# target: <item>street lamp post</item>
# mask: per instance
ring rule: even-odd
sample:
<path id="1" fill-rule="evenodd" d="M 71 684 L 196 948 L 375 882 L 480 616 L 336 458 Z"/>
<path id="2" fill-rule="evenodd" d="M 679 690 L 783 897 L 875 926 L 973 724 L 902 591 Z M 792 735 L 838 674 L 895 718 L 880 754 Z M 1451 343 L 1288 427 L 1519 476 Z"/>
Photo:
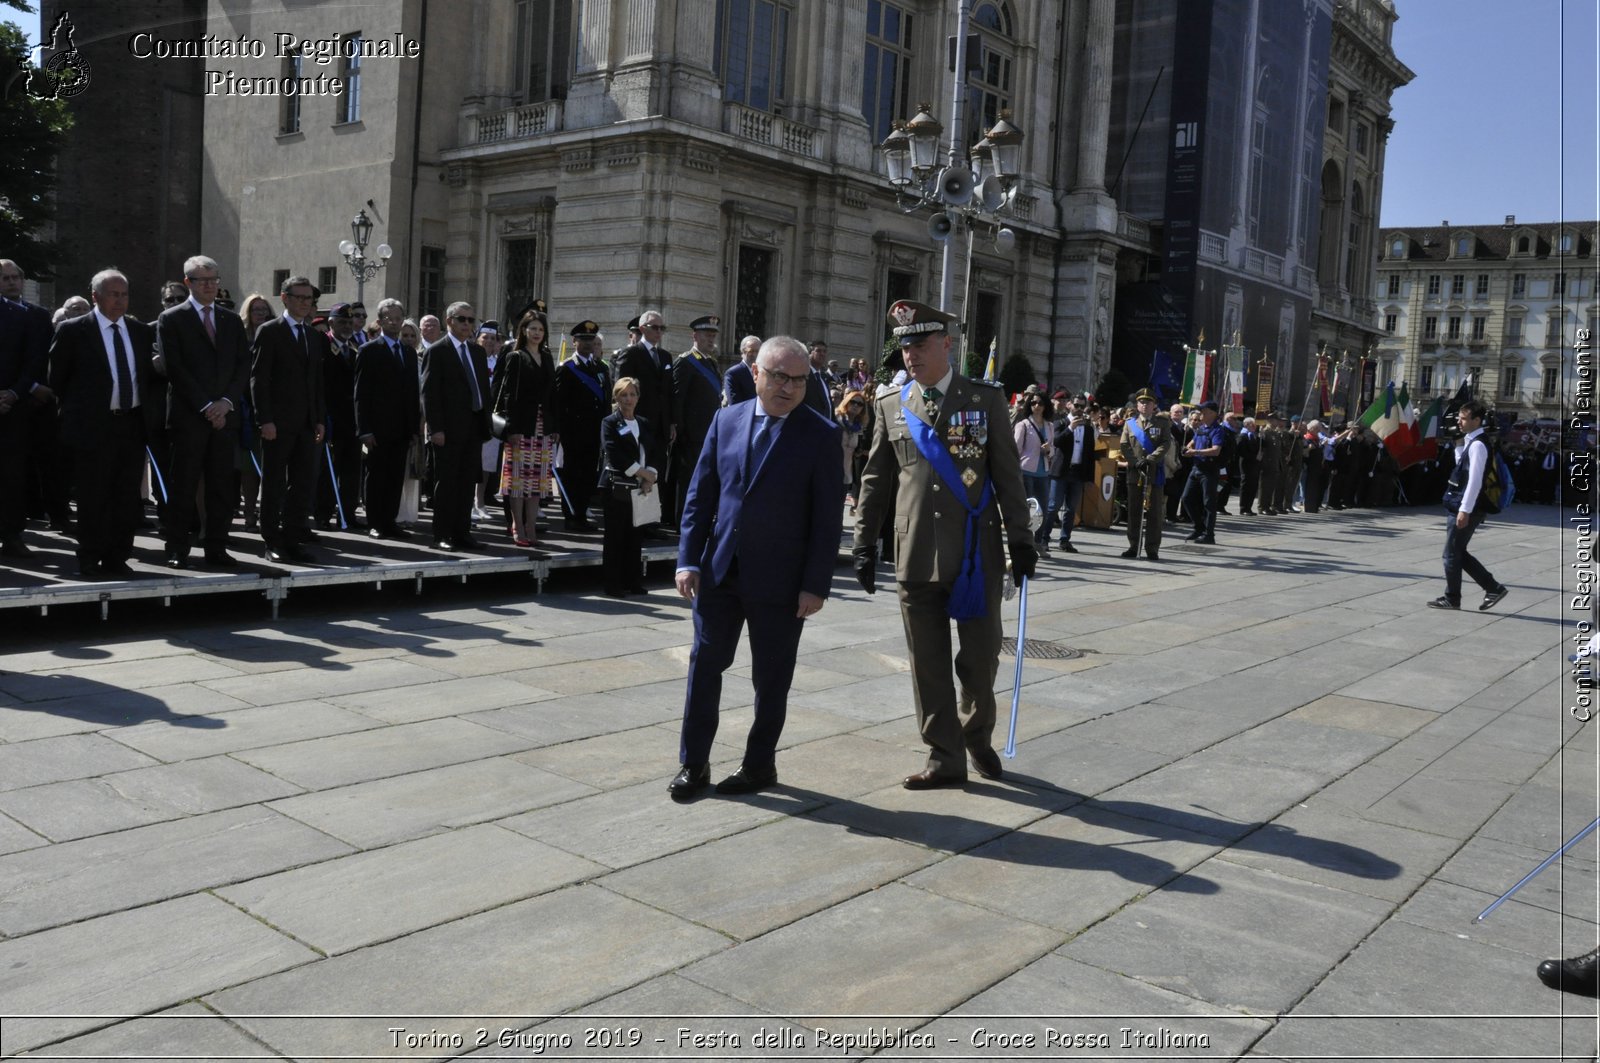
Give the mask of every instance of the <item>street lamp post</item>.
<path id="1" fill-rule="evenodd" d="M 928 223 L 929 236 L 943 244 L 939 298 L 940 309 L 950 312 L 954 295 L 956 234 L 964 224 L 968 231 L 967 288 L 970 284 L 974 238 L 978 226 L 992 227 L 996 249 L 1009 253 L 1015 245 L 1015 233 L 1003 222 L 1016 200 L 1023 132 L 1010 121 L 1010 112 L 1002 111 L 993 127 L 970 149 L 963 143 L 962 122 L 966 101 L 966 56 L 971 0 L 959 0 L 952 113 L 945 165 L 939 166 L 940 141 L 945 129 L 925 102 L 911 120 L 896 124 L 880 146 L 890 183 L 895 187 L 901 212 L 910 214 L 929 206 L 934 209 Z"/>
<path id="2" fill-rule="evenodd" d="M 391 248 L 386 242 L 376 247 L 376 260 L 367 260 L 366 250 L 373 226 L 363 207 L 351 222 L 352 240 L 341 241 L 339 249 L 358 284 L 357 302 L 364 302 L 364 287 L 366 282 L 376 277 L 393 253 Z"/>

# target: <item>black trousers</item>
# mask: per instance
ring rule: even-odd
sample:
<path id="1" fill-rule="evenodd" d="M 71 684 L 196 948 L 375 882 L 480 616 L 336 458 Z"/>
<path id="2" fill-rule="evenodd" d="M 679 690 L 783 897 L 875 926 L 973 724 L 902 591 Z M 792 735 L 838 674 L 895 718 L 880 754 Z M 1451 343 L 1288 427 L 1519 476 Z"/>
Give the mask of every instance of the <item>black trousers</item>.
<path id="1" fill-rule="evenodd" d="M 321 460 L 326 465 L 329 461 L 327 454 L 331 452 L 333 476 L 322 475 L 316 498 L 316 518 L 320 524 L 333 518 L 347 528 L 354 526 L 356 509 L 360 500 L 361 476 L 361 453 L 359 441 L 353 439 L 341 439 L 330 442 Z M 335 478 L 337 483 L 337 498 L 340 504 L 338 513 L 335 512 Z"/>
<path id="2" fill-rule="evenodd" d="M 279 546 L 293 541 L 309 527 L 312 502 L 316 496 L 323 453 L 322 447 L 315 443 L 313 431 L 305 429 L 288 433 L 280 429 L 275 440 L 262 440 L 262 494 L 259 518 L 262 539 L 270 546 Z"/>
<path id="3" fill-rule="evenodd" d="M 29 466 L 28 455 L 30 440 L 28 399 L 24 397 L 6 413 L 0 413 L 0 542 L 20 538 L 27 520 L 26 484 Z"/>
<path id="4" fill-rule="evenodd" d="M 603 545 L 602 564 L 605 590 L 607 594 L 619 594 L 642 589 L 642 537 L 640 529 L 633 525 L 632 492 L 605 487 Z"/>
<path id="5" fill-rule="evenodd" d="M 471 511 L 480 473 L 482 446 L 478 440 L 451 441 L 441 446 L 433 445 L 435 483 L 432 499 L 432 532 L 435 541 L 471 541 Z"/>
<path id="6" fill-rule="evenodd" d="M 567 521 L 587 522 L 587 513 L 599 471 L 599 450 L 575 450 L 563 438 L 564 463 L 560 470 L 561 485 L 564 513 Z"/>
<path id="7" fill-rule="evenodd" d="M 403 488 L 411 439 L 401 436 L 390 437 L 376 437 L 374 443 L 365 456 L 365 504 L 367 520 L 370 527 L 386 531 L 394 531 Z"/>
<path id="8" fill-rule="evenodd" d="M 189 551 L 189 529 L 194 525 L 196 492 L 203 486 L 206 512 L 202 540 L 207 553 L 225 550 L 238 492 L 235 475 L 237 429 L 225 423 L 221 429 L 214 429 L 204 417 L 194 414 L 185 416 L 171 428 L 172 458 L 168 484 L 170 498 L 166 545 L 169 554 L 186 557 Z"/>
<path id="9" fill-rule="evenodd" d="M 143 510 L 140 489 L 143 477 L 145 434 L 141 411 L 137 409 L 112 415 L 106 437 L 92 447 L 73 447 L 77 509 L 77 557 L 81 565 L 125 562 L 131 557 L 135 531 Z"/>

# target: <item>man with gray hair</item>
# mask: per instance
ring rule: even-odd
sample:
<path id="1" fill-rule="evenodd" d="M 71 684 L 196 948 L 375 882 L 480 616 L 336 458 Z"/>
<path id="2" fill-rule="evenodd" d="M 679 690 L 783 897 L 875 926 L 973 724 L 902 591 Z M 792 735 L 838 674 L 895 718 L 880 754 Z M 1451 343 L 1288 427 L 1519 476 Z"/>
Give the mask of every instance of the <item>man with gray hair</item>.
<path id="1" fill-rule="evenodd" d="M 421 388 L 429 441 L 433 449 L 435 484 L 432 496 L 434 547 L 448 552 L 477 546 L 470 533 L 473 497 L 480 473 L 481 445 L 490 439 L 490 384 L 485 351 L 473 341 L 477 322 L 472 305 L 459 301 L 451 304 L 446 313 L 447 334 L 428 347 L 424 355 Z"/>
<path id="2" fill-rule="evenodd" d="M 636 412 L 650 423 L 664 448 L 675 443 L 678 428 L 674 418 L 674 396 L 673 355 L 662 345 L 666 329 L 663 316 L 659 310 L 645 309 L 638 318 L 639 340 L 620 351 L 614 361 L 614 380 L 629 376 L 637 380 L 640 394 Z M 674 482 L 677 475 L 670 466 L 663 469 L 658 489 L 669 504 L 674 497 Z M 663 524 L 675 523 L 672 505 L 663 506 Z"/>
<path id="3" fill-rule="evenodd" d="M 161 313 L 155 327 L 171 388 L 167 417 L 172 449 L 172 466 L 168 480 L 171 515 L 167 527 L 167 567 L 187 569 L 197 490 L 203 482 L 205 499 L 204 558 L 211 567 L 233 568 L 237 563 L 227 552 L 228 534 L 238 494 L 234 479 L 241 406 L 251 371 L 250 340 L 239 317 L 216 306 L 220 282 L 219 265 L 209 257 L 197 254 L 184 262 L 184 280 L 191 294 L 187 300 Z"/>
<path id="4" fill-rule="evenodd" d="M 365 501 L 369 536 L 376 539 L 405 539 L 397 521 L 408 456 L 418 428 L 419 379 L 415 353 L 400 340 L 400 331 L 405 319 L 404 306 L 398 299 L 386 298 L 375 307 L 381 336 L 361 347 L 356 358 L 354 387 L 356 431 L 366 455 Z"/>
<path id="5" fill-rule="evenodd" d="M 762 342 L 760 337 L 753 335 L 746 335 L 740 342 L 739 348 L 741 359 L 724 374 L 723 385 L 723 406 L 729 406 L 755 397 L 754 367 L 756 358 Z"/>
<path id="6" fill-rule="evenodd" d="M 115 270 L 103 270 L 91 280 L 95 310 L 63 322 L 56 331 L 49 351 L 49 379 L 60 406 L 60 439 L 72 452 L 77 507 L 78 568 L 81 579 L 120 578 L 132 575 L 128 563 L 142 507 L 140 496 L 147 429 L 156 412 L 143 400 L 153 372 L 154 329 L 125 316 L 130 298 L 127 277 Z"/>

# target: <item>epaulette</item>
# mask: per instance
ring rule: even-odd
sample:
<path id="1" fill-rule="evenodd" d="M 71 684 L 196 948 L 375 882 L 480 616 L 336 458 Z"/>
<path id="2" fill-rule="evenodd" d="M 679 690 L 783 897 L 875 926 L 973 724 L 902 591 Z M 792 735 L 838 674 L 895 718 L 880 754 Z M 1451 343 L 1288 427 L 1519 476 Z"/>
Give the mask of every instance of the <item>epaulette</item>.
<path id="1" fill-rule="evenodd" d="M 998 381 L 994 381 L 979 379 L 971 379 L 971 383 L 981 386 L 1003 391 L 1003 385 Z"/>

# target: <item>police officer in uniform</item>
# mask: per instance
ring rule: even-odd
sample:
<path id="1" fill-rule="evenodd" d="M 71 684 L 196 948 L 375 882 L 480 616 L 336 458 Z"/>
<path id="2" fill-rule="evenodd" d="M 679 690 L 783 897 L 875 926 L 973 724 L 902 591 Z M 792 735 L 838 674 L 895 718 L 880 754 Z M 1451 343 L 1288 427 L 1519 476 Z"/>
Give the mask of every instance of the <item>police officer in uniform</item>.
<path id="1" fill-rule="evenodd" d="M 670 423 L 677 428 L 671 449 L 672 491 L 663 501 L 670 503 L 672 525 L 676 526 L 683 510 L 691 478 L 713 418 L 721 407 L 723 381 L 717 362 L 717 342 L 721 320 L 714 314 L 695 319 L 690 326 L 694 339 L 691 349 L 676 359 L 672 366 L 670 399 L 671 407 Z"/>
<path id="2" fill-rule="evenodd" d="M 593 320 L 585 320 L 572 327 L 570 332 L 577 355 L 558 366 L 555 382 L 555 403 L 559 413 L 563 457 L 560 479 L 566 530 L 576 532 L 591 532 L 595 530 L 588 518 L 589 501 L 599 475 L 601 448 L 601 423 L 612 407 L 610 374 L 600 358 L 599 326 Z"/>
<path id="3" fill-rule="evenodd" d="M 856 576 L 868 594 L 876 592 L 876 541 L 893 499 L 897 588 L 911 662 L 918 723 L 929 752 L 925 769 L 904 779 L 904 787 L 917 790 L 965 784 L 968 756 L 984 778 L 999 778 L 1003 768 L 991 744 L 996 712 L 994 691 L 1002 629 L 1000 610 L 1004 573 L 1003 540 L 1009 544 L 1014 580 L 1033 575 L 1037 560 L 1016 445 L 1011 434 L 1006 400 L 1000 388 L 954 374 L 950 362 L 950 315 L 925 304 L 901 300 L 889 310 L 909 378 L 903 387 L 877 395 L 873 439 L 858 498 L 854 553 Z M 953 658 L 961 689 L 959 704 L 951 672 L 950 620 L 956 621 L 960 649 Z"/>
<path id="4" fill-rule="evenodd" d="M 1135 395 L 1136 415 L 1125 422 L 1119 447 L 1127 466 L 1128 518 L 1127 532 L 1130 546 L 1120 555 L 1128 560 L 1138 556 L 1141 526 L 1145 524 L 1145 554 L 1151 560 L 1158 560 L 1166 502 L 1165 489 L 1168 452 L 1173 445 L 1173 430 L 1170 420 L 1157 415 L 1157 398 L 1147 388 Z"/>

